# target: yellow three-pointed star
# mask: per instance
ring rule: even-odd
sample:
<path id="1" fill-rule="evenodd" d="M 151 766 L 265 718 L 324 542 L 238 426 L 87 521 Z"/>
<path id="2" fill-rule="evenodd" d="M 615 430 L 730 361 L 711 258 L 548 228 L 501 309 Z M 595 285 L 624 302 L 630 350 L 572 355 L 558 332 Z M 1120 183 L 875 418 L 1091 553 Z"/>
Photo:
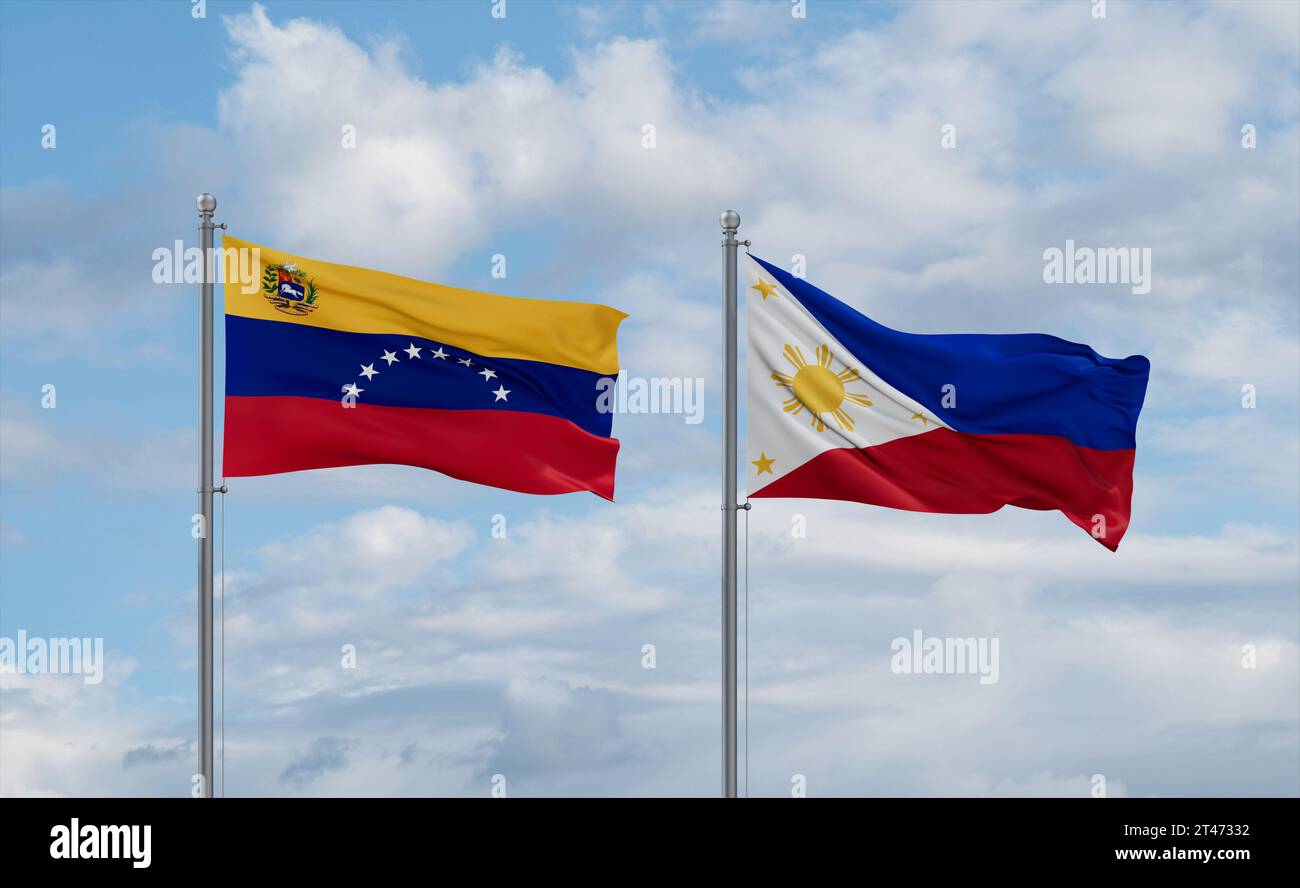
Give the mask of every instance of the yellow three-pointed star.
<path id="1" fill-rule="evenodd" d="M 774 296 L 778 295 L 774 286 L 759 278 L 758 283 L 750 288 L 759 291 L 762 295 L 764 302 L 769 295 Z"/>
<path id="2" fill-rule="evenodd" d="M 923 426 L 928 426 L 929 418 L 920 413 L 914 413 L 911 418 L 922 422 Z"/>
<path id="3" fill-rule="evenodd" d="M 761 475 L 765 472 L 769 474 L 774 474 L 772 467 L 774 459 L 766 457 L 765 452 L 761 452 L 759 459 L 751 462 L 757 469 L 757 475 Z"/>

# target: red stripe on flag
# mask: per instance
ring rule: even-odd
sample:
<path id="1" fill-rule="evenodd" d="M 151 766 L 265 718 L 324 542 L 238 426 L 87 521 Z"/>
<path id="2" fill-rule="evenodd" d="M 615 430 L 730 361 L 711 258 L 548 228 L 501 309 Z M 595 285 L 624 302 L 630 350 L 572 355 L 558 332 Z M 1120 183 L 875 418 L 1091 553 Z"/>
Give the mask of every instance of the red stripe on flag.
<path id="1" fill-rule="evenodd" d="M 854 501 L 905 510 L 940 513 L 991 513 L 1007 505 L 1040 510 L 1059 510 L 1077 525 L 1092 534 L 1097 514 L 1105 518 L 1105 535 L 1097 541 L 1115 551 L 1129 524 L 1135 450 L 1097 450 L 1079 447 L 1060 436 L 1028 434 L 967 434 L 941 428 L 867 448 L 844 448 L 825 451 L 750 496 L 755 497 L 797 497 Z"/>
<path id="2" fill-rule="evenodd" d="M 233 478 L 321 468 L 369 464 L 399 464 L 431 469 L 463 480 L 531 494 L 557 494 L 587 490 L 612 501 L 619 441 L 590 434 L 567 420 L 542 414 L 481 410 L 449 410 L 360 404 L 346 409 L 340 401 L 300 397 L 226 397 L 223 474 Z"/>

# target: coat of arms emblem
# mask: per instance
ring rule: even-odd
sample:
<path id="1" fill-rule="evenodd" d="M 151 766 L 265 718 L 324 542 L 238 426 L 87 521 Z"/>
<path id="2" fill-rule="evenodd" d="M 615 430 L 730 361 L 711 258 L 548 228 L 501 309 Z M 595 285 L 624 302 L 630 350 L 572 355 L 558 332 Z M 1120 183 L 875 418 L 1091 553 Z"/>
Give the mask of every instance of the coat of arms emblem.
<path id="1" fill-rule="evenodd" d="M 269 302 L 279 311 L 298 316 L 310 314 L 317 306 L 318 290 L 313 279 L 309 278 L 304 270 L 292 263 L 287 263 L 282 265 L 266 266 L 263 273 L 262 290 Z"/>

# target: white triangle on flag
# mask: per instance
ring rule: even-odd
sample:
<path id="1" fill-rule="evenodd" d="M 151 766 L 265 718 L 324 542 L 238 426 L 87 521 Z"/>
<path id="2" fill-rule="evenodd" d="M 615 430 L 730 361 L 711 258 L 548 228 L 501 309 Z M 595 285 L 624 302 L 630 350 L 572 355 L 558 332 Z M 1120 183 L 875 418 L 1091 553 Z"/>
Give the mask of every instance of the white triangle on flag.
<path id="1" fill-rule="evenodd" d="M 927 408 L 882 380 L 867 363 L 868 355 L 854 355 L 826 330 L 780 282 L 749 255 L 744 262 L 748 280 L 741 291 L 746 307 L 749 387 L 746 470 L 751 495 L 827 450 L 839 448 L 861 448 L 875 446 L 896 439 L 948 427 Z"/>

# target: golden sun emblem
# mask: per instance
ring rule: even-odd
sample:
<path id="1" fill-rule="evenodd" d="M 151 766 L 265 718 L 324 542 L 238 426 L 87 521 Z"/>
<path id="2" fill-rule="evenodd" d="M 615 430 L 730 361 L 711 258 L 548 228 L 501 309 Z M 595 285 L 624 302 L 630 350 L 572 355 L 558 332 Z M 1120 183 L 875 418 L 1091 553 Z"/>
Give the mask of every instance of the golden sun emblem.
<path id="1" fill-rule="evenodd" d="M 860 376 L 858 369 L 846 367 L 838 373 L 831 370 L 832 357 L 829 347 L 824 344 L 816 348 L 816 364 L 808 364 L 799 347 L 786 344 L 782 355 L 797 370 L 793 376 L 775 371 L 770 375 L 778 386 L 791 390 L 794 395 L 783 403 L 783 411 L 795 416 L 806 407 L 812 414 L 812 427 L 820 433 L 827 428 L 822 414 L 829 414 L 843 431 L 852 431 L 855 423 L 842 406 L 845 401 L 862 406 L 872 406 L 872 401 L 865 395 L 847 391 L 846 384 L 859 380 Z"/>

